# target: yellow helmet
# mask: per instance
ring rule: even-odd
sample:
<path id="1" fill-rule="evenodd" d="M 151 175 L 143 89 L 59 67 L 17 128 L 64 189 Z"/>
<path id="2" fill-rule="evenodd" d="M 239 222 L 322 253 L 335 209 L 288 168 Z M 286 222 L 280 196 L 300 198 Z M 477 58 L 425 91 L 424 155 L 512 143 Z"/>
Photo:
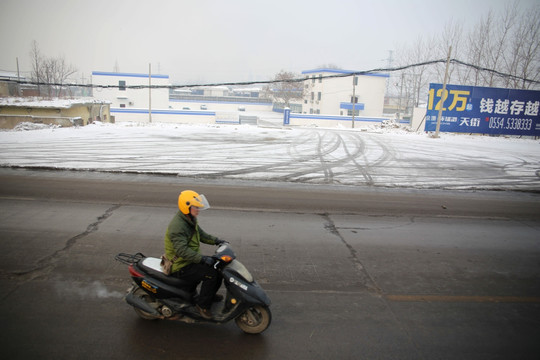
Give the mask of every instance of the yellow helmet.
<path id="1" fill-rule="evenodd" d="M 202 210 L 208 209 L 210 206 L 206 198 L 203 194 L 198 194 L 197 192 L 190 190 L 185 190 L 180 193 L 178 200 L 178 205 L 179 209 L 182 213 L 186 215 L 190 213 L 190 207 L 195 206 Z"/>

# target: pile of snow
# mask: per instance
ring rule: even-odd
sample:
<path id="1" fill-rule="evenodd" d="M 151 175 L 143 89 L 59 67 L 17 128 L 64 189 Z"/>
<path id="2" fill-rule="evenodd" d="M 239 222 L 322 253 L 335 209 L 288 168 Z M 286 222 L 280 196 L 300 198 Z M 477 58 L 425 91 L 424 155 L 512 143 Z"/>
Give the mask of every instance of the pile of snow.
<path id="1" fill-rule="evenodd" d="M 44 124 L 28 122 L 21 122 L 14 127 L 13 131 L 28 131 L 32 130 L 53 129 L 61 127 L 59 126 L 61 125 L 49 124 Z"/>

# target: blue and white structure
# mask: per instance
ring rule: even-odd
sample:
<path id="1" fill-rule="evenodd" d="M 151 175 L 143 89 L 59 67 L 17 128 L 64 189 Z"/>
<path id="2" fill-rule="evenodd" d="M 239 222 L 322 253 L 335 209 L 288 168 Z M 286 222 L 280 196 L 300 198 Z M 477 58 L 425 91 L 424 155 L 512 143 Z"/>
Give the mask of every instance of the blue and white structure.
<path id="1" fill-rule="evenodd" d="M 291 125 L 323 124 L 327 126 L 338 125 L 352 127 L 352 117 L 354 108 L 355 121 L 364 125 L 380 123 L 388 118 L 383 117 L 384 99 L 388 74 L 372 73 L 359 75 L 353 76 L 358 71 L 335 69 L 315 69 L 301 72 L 305 77 L 304 86 L 305 90 L 302 106 L 302 115 L 291 114 Z"/>

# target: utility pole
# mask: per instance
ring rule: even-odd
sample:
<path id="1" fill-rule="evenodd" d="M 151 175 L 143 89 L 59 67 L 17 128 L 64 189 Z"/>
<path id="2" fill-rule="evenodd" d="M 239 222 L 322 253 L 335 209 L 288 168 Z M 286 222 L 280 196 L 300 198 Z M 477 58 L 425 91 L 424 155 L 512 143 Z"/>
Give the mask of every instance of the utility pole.
<path id="1" fill-rule="evenodd" d="M 386 59 L 388 68 L 392 68 L 393 62 L 393 50 L 388 50 L 389 52 L 389 57 Z M 389 96 L 389 88 L 391 81 L 391 75 L 390 77 L 386 83 L 386 95 Z"/>
<path id="2" fill-rule="evenodd" d="M 355 96 L 355 91 L 356 75 L 353 75 L 353 86 L 352 105 L 352 128 L 355 128 L 355 105 L 356 101 Z"/>
<path id="3" fill-rule="evenodd" d="M 17 95 L 20 96 L 22 95 L 21 90 L 20 76 L 19 65 L 18 57 L 16 57 L 17 73 Z"/>
<path id="4" fill-rule="evenodd" d="M 435 138 L 439 138 L 440 124 L 442 115 L 442 111 L 444 106 L 444 102 L 446 90 L 447 80 L 449 69 L 449 64 L 451 55 L 452 47 L 453 46 L 450 46 L 448 52 L 444 79 L 443 83 L 443 87 L 442 89 L 440 107 L 438 113 L 437 119 L 436 130 L 435 134 L 433 137 Z M 435 96 L 435 94 L 432 95 Z"/>
<path id="5" fill-rule="evenodd" d="M 150 124 L 152 122 L 151 109 L 151 63 L 149 63 L 149 120 Z"/>
<path id="6" fill-rule="evenodd" d="M 403 86 L 405 74 L 403 73 L 402 72 L 401 77 L 400 92 L 399 96 L 398 105 L 398 118 L 401 119 L 402 117 L 402 109 L 401 111 L 402 105 L 402 100 Z"/>

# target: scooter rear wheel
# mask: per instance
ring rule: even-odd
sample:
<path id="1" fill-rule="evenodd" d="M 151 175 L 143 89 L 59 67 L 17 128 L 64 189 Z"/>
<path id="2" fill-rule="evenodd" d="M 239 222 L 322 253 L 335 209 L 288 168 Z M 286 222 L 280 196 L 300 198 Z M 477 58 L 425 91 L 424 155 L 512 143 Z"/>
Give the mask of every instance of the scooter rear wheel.
<path id="1" fill-rule="evenodd" d="M 143 300 L 151 306 L 152 306 L 152 298 L 143 290 L 139 288 L 133 292 L 134 296 L 141 298 Z M 149 313 L 135 307 L 134 306 L 134 310 L 142 319 L 149 320 L 155 320 L 159 319 L 159 318 Z"/>
<path id="2" fill-rule="evenodd" d="M 269 308 L 261 306 L 254 306 L 235 319 L 236 325 L 244 332 L 250 334 L 257 334 L 261 333 L 268 328 L 271 322 L 272 316 Z"/>

